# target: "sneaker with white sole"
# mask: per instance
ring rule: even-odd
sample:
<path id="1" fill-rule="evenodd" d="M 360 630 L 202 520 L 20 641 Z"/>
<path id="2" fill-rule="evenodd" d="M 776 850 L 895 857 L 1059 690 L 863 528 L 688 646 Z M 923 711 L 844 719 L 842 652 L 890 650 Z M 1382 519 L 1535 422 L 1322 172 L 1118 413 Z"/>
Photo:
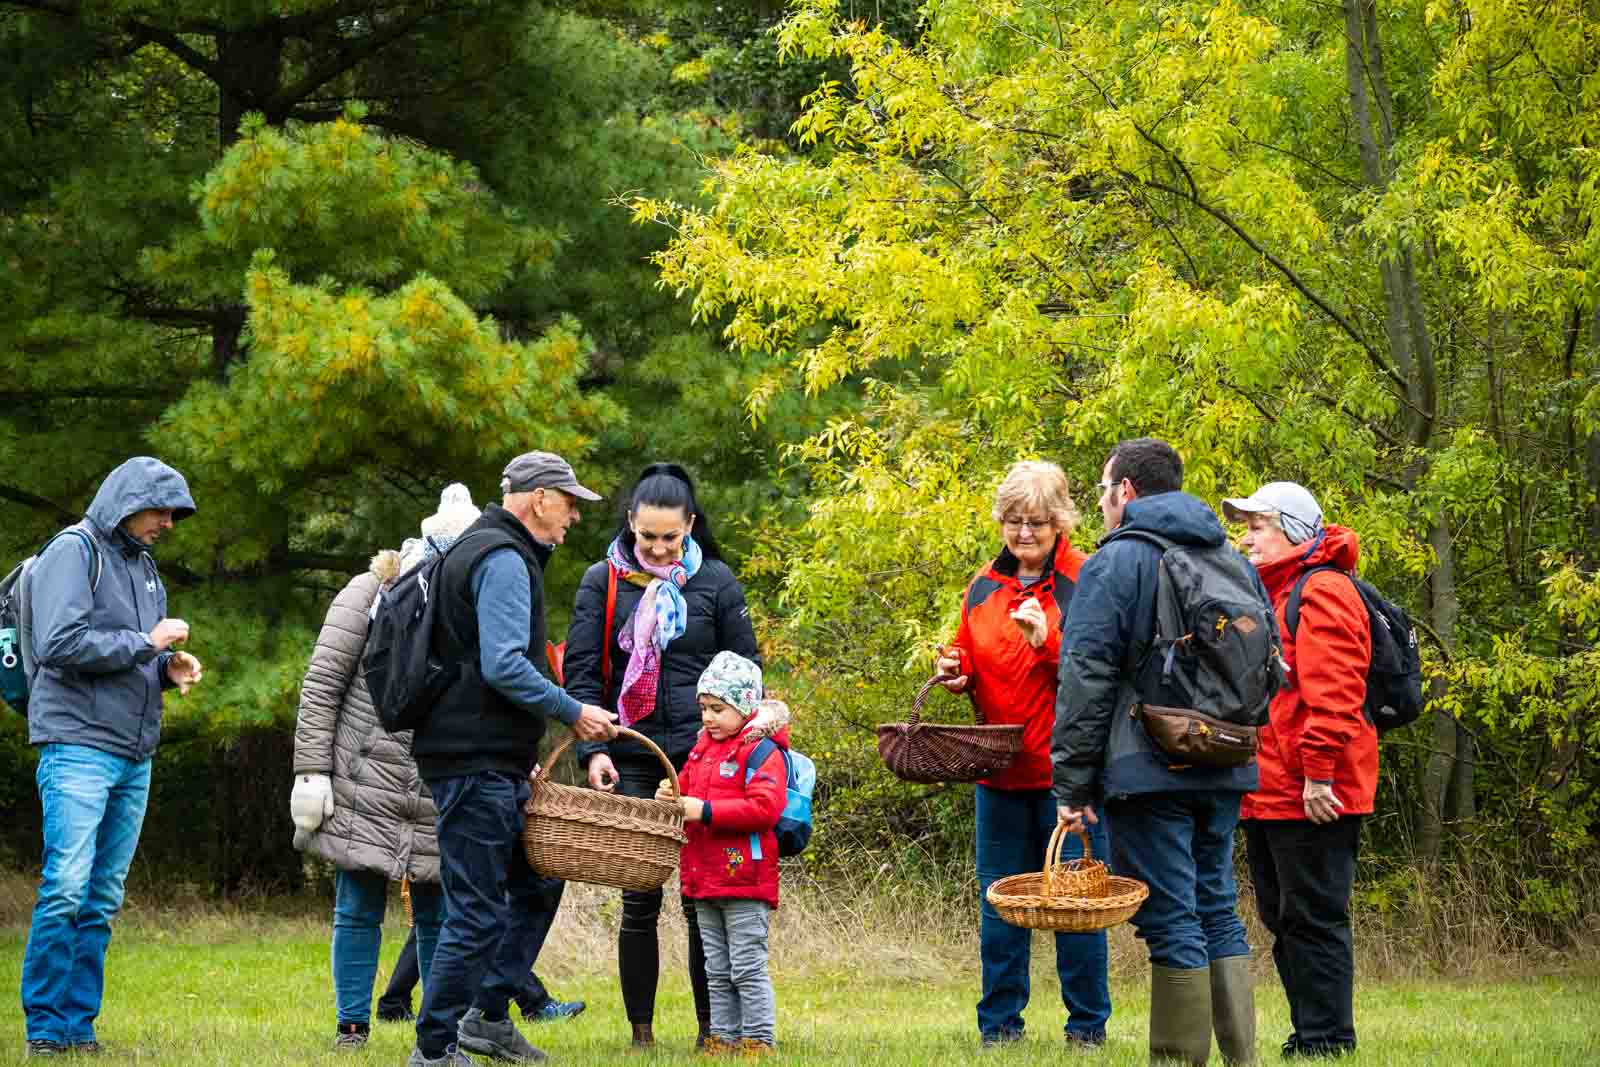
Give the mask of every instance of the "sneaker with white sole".
<path id="1" fill-rule="evenodd" d="M 509 1018 L 493 1021 L 486 1019 L 479 1008 L 470 1008 L 458 1023 L 458 1042 L 461 1048 L 496 1059 L 516 1063 L 542 1063 L 548 1057 L 522 1035 Z"/>
<path id="2" fill-rule="evenodd" d="M 405 1067 L 479 1067 L 476 1062 L 459 1049 L 458 1045 L 451 1045 L 443 1056 L 432 1058 L 424 1056 L 419 1047 L 414 1047 Z"/>

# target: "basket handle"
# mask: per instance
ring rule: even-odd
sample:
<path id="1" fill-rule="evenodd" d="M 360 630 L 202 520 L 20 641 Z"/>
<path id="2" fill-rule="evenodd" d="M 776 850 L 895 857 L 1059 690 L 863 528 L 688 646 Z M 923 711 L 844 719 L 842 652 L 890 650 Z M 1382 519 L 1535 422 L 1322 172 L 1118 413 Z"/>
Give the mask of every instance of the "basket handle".
<path id="1" fill-rule="evenodd" d="M 1058 822 L 1048 843 L 1044 859 L 1043 882 L 1048 895 L 1055 895 L 1053 869 L 1060 864 L 1060 852 L 1068 833 L 1064 825 Z M 1091 860 L 1093 856 L 1088 831 L 1086 829 L 1075 832 L 1083 843 L 1083 860 Z"/>
<path id="2" fill-rule="evenodd" d="M 643 744 L 659 759 L 666 771 L 670 781 L 674 797 L 681 798 L 681 791 L 677 773 L 671 762 L 656 744 L 640 733 L 625 727 L 618 727 L 617 736 L 625 736 Z M 544 777 L 548 776 L 549 770 L 575 741 L 575 735 L 570 734 L 541 765 L 533 780 L 537 781 Z"/>
<path id="3" fill-rule="evenodd" d="M 913 727 L 919 724 L 921 711 L 928 696 L 938 684 L 955 676 L 936 673 L 920 687 L 913 702 L 912 711 L 906 727 Z M 974 697 L 971 701 L 973 707 L 975 720 L 978 725 L 985 725 L 984 717 Z M 972 696 L 970 685 L 966 691 L 968 696 Z"/>

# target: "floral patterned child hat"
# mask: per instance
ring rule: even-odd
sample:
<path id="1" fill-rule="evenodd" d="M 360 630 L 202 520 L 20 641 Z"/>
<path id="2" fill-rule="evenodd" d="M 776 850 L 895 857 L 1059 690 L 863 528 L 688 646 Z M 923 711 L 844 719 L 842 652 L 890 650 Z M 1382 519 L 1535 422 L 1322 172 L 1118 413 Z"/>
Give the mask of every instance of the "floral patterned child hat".
<path id="1" fill-rule="evenodd" d="M 761 667 L 750 660 L 730 651 L 722 651 L 717 654 L 698 680 L 696 692 L 719 699 L 736 709 L 743 719 L 749 719 L 755 712 L 763 694 Z"/>

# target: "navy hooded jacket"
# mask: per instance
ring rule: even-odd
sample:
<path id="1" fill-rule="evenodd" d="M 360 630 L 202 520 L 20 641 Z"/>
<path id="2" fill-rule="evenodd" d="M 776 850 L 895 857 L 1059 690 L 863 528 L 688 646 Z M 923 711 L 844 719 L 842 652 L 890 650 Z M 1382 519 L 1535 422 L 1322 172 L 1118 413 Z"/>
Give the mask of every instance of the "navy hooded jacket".
<path id="1" fill-rule="evenodd" d="M 124 462 L 106 478 L 79 525 L 97 544 L 102 577 L 91 593 L 94 559 L 81 537 L 56 537 L 41 554 L 30 573 L 33 649 L 38 671 L 31 683 L 28 713 L 31 744 L 65 743 L 89 746 L 136 762 L 150 758 L 158 744 L 168 652 L 158 653 L 147 635 L 166 614 L 166 593 L 148 549 L 119 528 L 124 519 L 142 510 L 172 508 L 180 520 L 196 510 L 184 477 L 171 467 L 151 457 L 135 457 Z"/>
<path id="2" fill-rule="evenodd" d="M 1200 499 L 1180 491 L 1135 498 L 1126 505 L 1121 524 L 1108 534 L 1081 568 L 1065 620 L 1052 751 L 1053 790 L 1058 804 L 1080 806 L 1104 799 L 1183 790 L 1250 792 L 1259 785 L 1256 762 L 1234 768 L 1189 767 L 1175 771 L 1131 713 L 1136 698 L 1131 681 L 1154 636 L 1158 571 L 1162 548 L 1137 534 L 1141 529 L 1182 545 L 1221 546 L 1227 537 L 1215 513 Z M 1270 600 L 1258 577 L 1255 582 L 1264 605 L 1270 610 Z"/>

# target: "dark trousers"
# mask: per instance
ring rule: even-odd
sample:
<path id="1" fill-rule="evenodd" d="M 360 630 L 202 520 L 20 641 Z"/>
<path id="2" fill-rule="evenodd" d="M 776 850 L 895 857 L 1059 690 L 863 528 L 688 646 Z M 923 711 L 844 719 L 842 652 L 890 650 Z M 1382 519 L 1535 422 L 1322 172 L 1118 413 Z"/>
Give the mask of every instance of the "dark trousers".
<path id="1" fill-rule="evenodd" d="M 1152 964 L 1188 970 L 1207 967 L 1211 960 L 1247 955 L 1250 949 L 1237 910 L 1237 894 L 1233 868 L 1234 833 L 1237 828 L 1241 795 L 1235 792 L 1191 790 L 1131 796 L 1107 801 L 1112 871 L 1147 883 L 1150 895 L 1131 920 L 1138 937 L 1146 942 Z"/>
<path id="2" fill-rule="evenodd" d="M 659 976 L 658 919 L 664 894 L 660 890 L 649 892 L 624 891 L 622 916 L 618 944 L 620 978 L 625 1010 L 630 1023 L 652 1024 Z M 692 900 L 684 898 L 682 904 L 688 930 L 689 972 L 699 1033 L 710 1033 L 710 1002 L 704 950 L 699 932 L 698 919 Z M 618 774 L 617 793 L 635 797 L 654 797 L 660 780 L 665 776 L 663 766 L 652 755 L 637 759 L 625 757 L 614 760 Z"/>
<path id="3" fill-rule="evenodd" d="M 411 995 L 420 980 L 415 927 L 409 933 L 385 990 L 378 1002 L 378 1012 L 383 1015 L 409 1014 L 411 1010 Z M 558 910 L 565 884 L 562 879 L 540 878 L 544 885 L 544 911 L 528 929 L 529 936 L 538 943 L 533 947 L 535 962 Z M 553 998 L 535 972 L 530 971 L 518 993 L 513 997 L 525 1017 L 533 1015 L 543 1009 Z"/>
<path id="4" fill-rule="evenodd" d="M 543 879 L 528 866 L 521 844 L 522 810 L 530 791 L 527 778 L 494 772 L 428 780 L 428 786 L 438 809 L 437 834 L 441 857 L 441 879 L 447 910 L 417 1023 L 417 1045 L 425 1057 L 438 1058 L 456 1041 L 457 1025 L 468 1008 L 476 1005 L 488 1019 L 505 1019 L 509 1001 L 519 993 L 543 939 L 539 925 L 547 932 L 551 917 Z"/>
<path id="5" fill-rule="evenodd" d="M 1301 1051 L 1312 1053 L 1352 1050 L 1357 1046 L 1353 1014 L 1354 958 L 1349 910 L 1359 843 L 1361 816 L 1347 816 L 1322 826 L 1306 820 L 1246 820 L 1245 825 L 1249 865 L 1261 920 L 1274 936 L 1273 958 L 1289 1002 L 1293 1032 L 1289 1041 Z"/>
<path id="6" fill-rule="evenodd" d="M 994 1038 L 1024 1032 L 1023 1010 L 1030 1000 L 1031 931 L 1006 924 L 986 897 L 990 884 L 1003 877 L 1041 869 L 1049 840 L 1057 823 L 1057 806 L 1049 789 L 1010 791 L 976 786 L 976 862 L 980 893 L 980 944 L 982 997 L 977 1006 L 977 1023 L 983 1037 Z M 1107 968 L 1107 934 L 1101 932 L 1054 934 L 1055 959 L 1062 1001 L 1069 1014 L 1066 1031 L 1091 1040 L 1103 1040 L 1111 1009 Z M 1096 859 L 1107 860 L 1107 845 L 1103 825 L 1089 828 Z M 1083 847 L 1078 836 L 1072 834 L 1062 852 L 1062 861 L 1082 857 Z"/>

